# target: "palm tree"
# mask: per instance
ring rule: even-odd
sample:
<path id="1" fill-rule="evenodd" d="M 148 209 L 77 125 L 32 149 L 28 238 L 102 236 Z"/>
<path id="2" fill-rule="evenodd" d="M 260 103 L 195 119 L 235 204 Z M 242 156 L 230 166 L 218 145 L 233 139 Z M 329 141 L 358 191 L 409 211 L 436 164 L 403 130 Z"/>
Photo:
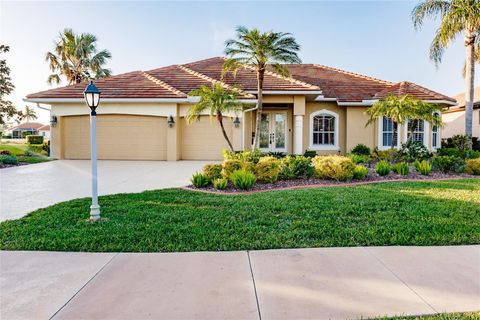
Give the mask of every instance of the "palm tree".
<path id="1" fill-rule="evenodd" d="M 220 83 L 216 83 L 211 87 L 202 85 L 197 89 L 191 91 L 188 95 L 200 97 L 199 102 L 189 108 L 186 117 L 187 123 L 192 123 L 197 120 L 203 112 L 208 111 L 211 118 L 217 117 L 216 118 L 220 125 L 224 138 L 233 152 L 234 150 L 233 146 L 225 130 L 223 122 L 223 114 L 229 112 L 234 112 L 242 110 L 242 104 L 237 101 L 238 94 L 233 90 L 228 90 Z"/>
<path id="2" fill-rule="evenodd" d="M 107 50 L 102 50 L 98 52 L 96 45 L 97 38 L 93 35 L 88 33 L 83 33 L 79 35 L 75 34 L 72 29 L 65 29 L 59 36 L 58 40 L 55 44 L 54 52 L 47 52 L 46 56 L 46 60 L 49 64 L 50 70 L 54 73 L 49 76 L 47 80 L 49 84 L 61 82 L 61 76 L 65 76 L 69 84 L 77 84 L 94 78 L 96 79 L 106 77 L 111 75 L 111 70 L 102 67 L 111 57 L 111 53 Z"/>
<path id="3" fill-rule="evenodd" d="M 225 61 L 224 66 L 225 72 L 230 71 L 235 71 L 242 67 L 248 66 L 252 66 L 256 69 L 258 97 L 256 120 L 256 132 L 253 143 L 253 149 L 258 148 L 262 108 L 263 89 L 264 75 L 269 64 L 276 72 L 285 77 L 290 75 L 288 69 L 281 63 L 302 63 L 297 53 L 300 49 L 300 45 L 295 40 L 290 33 L 276 32 L 271 31 L 263 32 L 256 28 L 251 29 L 241 26 L 236 28 L 236 39 L 226 40 L 226 44 L 225 55 L 230 58 Z"/>
<path id="4" fill-rule="evenodd" d="M 392 137 L 398 136 L 397 125 L 406 123 L 408 121 L 409 126 L 408 131 L 414 132 L 418 123 L 417 121 L 409 121 L 408 119 L 422 120 L 431 124 L 431 126 L 443 126 L 442 119 L 435 114 L 441 111 L 441 106 L 425 102 L 410 95 L 397 96 L 389 95 L 374 103 L 366 112 L 369 118 L 366 125 L 367 126 L 373 123 L 378 119 L 384 117 L 389 118 L 393 121 Z M 392 138 L 391 153 L 392 157 L 395 145 Z M 413 138 L 413 134 L 408 137 L 408 142 Z"/>
<path id="5" fill-rule="evenodd" d="M 430 57 L 438 65 L 441 61 L 444 51 L 453 40 L 462 32 L 464 36 L 464 44 L 466 48 L 466 60 L 465 77 L 466 81 L 465 100 L 465 127 L 466 135 L 472 136 L 473 103 L 474 93 L 475 46 L 480 28 L 480 1 L 476 0 L 426 0 L 416 6 L 412 12 L 412 18 L 415 28 L 419 29 L 426 18 L 433 18 L 440 17 L 441 21 L 440 25 L 432 42 L 430 49 Z"/>
<path id="6" fill-rule="evenodd" d="M 21 114 L 21 120 L 26 120 L 27 123 L 31 121 L 31 120 L 35 120 L 38 118 L 34 109 L 29 107 L 30 106 L 25 106 L 25 107 L 22 113 Z"/>

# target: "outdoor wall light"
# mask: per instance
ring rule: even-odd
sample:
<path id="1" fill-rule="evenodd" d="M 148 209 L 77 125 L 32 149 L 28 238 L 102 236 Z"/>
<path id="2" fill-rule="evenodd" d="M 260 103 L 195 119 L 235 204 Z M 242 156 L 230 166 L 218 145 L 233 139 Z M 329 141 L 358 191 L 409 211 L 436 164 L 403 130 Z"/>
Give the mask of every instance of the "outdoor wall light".
<path id="1" fill-rule="evenodd" d="M 167 123 L 170 128 L 172 128 L 175 123 L 174 119 L 172 115 L 171 114 L 168 118 Z"/>
<path id="2" fill-rule="evenodd" d="M 100 207 L 98 203 L 98 193 L 97 170 L 97 158 L 96 135 L 96 109 L 99 104 L 100 98 L 100 91 L 93 83 L 93 81 L 90 81 L 90 84 L 88 84 L 84 92 L 84 96 L 87 106 L 91 109 L 90 122 L 90 136 L 91 148 L 92 182 L 92 203 L 90 207 L 90 221 L 96 221 L 100 219 Z"/>
<path id="3" fill-rule="evenodd" d="M 238 116 L 236 116 L 233 122 L 234 125 L 237 129 L 240 125 L 240 120 Z"/>
<path id="4" fill-rule="evenodd" d="M 58 121 L 56 116 L 54 115 L 53 114 L 50 118 L 50 123 L 51 127 L 56 127 Z"/>
<path id="5" fill-rule="evenodd" d="M 84 92 L 84 95 L 87 106 L 88 105 L 91 110 L 91 115 L 94 116 L 96 115 L 96 111 L 95 111 L 99 103 L 100 99 L 100 91 L 93 83 L 93 81 L 90 81 Z"/>

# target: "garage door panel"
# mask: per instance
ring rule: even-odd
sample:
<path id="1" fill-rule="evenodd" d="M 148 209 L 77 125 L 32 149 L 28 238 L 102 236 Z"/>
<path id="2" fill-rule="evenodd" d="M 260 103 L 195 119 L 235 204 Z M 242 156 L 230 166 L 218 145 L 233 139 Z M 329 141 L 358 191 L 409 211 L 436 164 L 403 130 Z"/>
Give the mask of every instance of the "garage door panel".
<path id="1" fill-rule="evenodd" d="M 97 115 L 97 147 L 98 159 L 111 160 L 166 160 L 166 139 L 167 121 L 165 117 L 142 116 L 126 115 Z M 89 116 L 73 116 L 64 118 L 64 146 L 66 159 L 90 159 L 90 133 Z"/>
<path id="2" fill-rule="evenodd" d="M 199 120 L 189 125 L 183 118 L 182 121 L 182 159 L 187 160 L 219 160 L 223 159 L 222 153 L 223 149 L 229 149 L 229 147 L 223 136 L 220 126 L 217 121 L 211 121 L 209 116 L 201 116 Z M 224 124 L 225 130 L 230 139 L 232 139 L 232 130 L 233 130 L 231 118 L 224 118 Z"/>

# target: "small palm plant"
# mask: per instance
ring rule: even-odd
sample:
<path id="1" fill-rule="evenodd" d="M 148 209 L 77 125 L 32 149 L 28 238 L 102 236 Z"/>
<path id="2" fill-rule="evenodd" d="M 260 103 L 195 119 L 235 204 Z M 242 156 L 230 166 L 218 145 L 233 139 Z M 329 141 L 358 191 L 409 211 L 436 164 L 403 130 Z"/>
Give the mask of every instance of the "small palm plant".
<path id="1" fill-rule="evenodd" d="M 437 65 L 441 62 L 444 51 L 456 38 L 459 34 L 463 33 L 464 37 L 464 43 L 466 50 L 465 77 L 466 81 L 465 102 L 465 107 L 466 135 L 472 136 L 474 85 L 475 63 L 476 59 L 479 59 L 480 50 L 478 50 L 480 33 L 480 1 L 476 0 L 425 0 L 416 6 L 412 12 L 412 17 L 413 23 L 416 29 L 420 28 L 426 18 L 440 18 L 440 25 L 431 44 L 430 51 L 430 57 Z"/>
<path id="2" fill-rule="evenodd" d="M 281 76 L 288 77 L 290 74 L 288 70 L 282 63 L 302 63 L 297 54 L 301 47 L 290 33 L 276 32 L 271 31 L 263 32 L 256 28 L 251 29 L 241 26 L 236 29 L 236 39 L 227 40 L 225 44 L 226 45 L 225 54 L 229 57 L 224 64 L 224 72 L 232 71 L 236 72 L 242 67 L 250 66 L 255 68 L 257 76 L 257 88 L 258 92 L 257 103 L 256 128 L 256 132 L 259 133 L 260 129 L 262 108 L 263 88 L 264 77 L 268 64 Z M 253 143 L 253 149 L 257 149 L 259 144 L 259 134 L 256 133 Z"/>
<path id="3" fill-rule="evenodd" d="M 231 90 L 226 89 L 222 84 L 217 82 L 211 87 L 201 85 L 198 89 L 190 91 L 189 95 L 193 96 L 197 96 L 200 98 L 199 102 L 190 107 L 187 113 L 186 118 L 187 122 L 190 123 L 197 121 L 202 114 L 208 111 L 211 118 L 216 118 L 222 130 L 223 136 L 232 151 L 234 151 L 233 146 L 225 130 L 223 119 L 223 115 L 226 113 L 239 112 L 242 108 L 242 104 L 237 101 L 238 94 L 235 89 Z"/>

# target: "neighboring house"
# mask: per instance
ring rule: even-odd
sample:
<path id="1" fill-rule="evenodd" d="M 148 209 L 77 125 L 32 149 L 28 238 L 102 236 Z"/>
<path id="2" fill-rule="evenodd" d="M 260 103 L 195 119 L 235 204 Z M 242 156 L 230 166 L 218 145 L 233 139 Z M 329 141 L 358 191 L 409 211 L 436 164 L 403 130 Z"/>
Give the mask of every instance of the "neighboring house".
<path id="1" fill-rule="evenodd" d="M 223 58 L 218 57 L 180 65 L 174 65 L 147 71 L 136 71 L 94 81 L 102 92 L 100 105 L 97 109 L 98 159 L 175 160 L 220 159 L 227 146 L 216 121 L 210 121 L 208 114 L 201 116 L 198 122 L 188 125 L 185 120 L 186 111 L 197 99 L 187 96 L 189 92 L 200 85 L 209 85 L 221 81 L 227 87 L 238 85 L 242 90 L 239 99 L 247 105 L 245 111 L 226 115 L 225 128 L 236 150 L 250 150 L 255 128 L 254 124 L 257 84 L 254 68 L 245 68 L 222 78 Z M 407 133 L 404 127 L 400 126 L 399 140 L 392 136 L 392 122 L 388 119 L 380 119 L 373 125 L 366 127 L 366 109 L 379 99 L 389 94 L 410 94 L 421 99 L 446 106 L 456 104 L 454 99 L 409 82 L 393 83 L 317 64 L 287 65 L 292 75 L 287 79 L 269 70 L 265 75 L 263 110 L 260 137 L 260 147 L 262 151 L 302 154 L 307 150 L 314 150 L 320 154 L 349 152 L 355 145 L 362 143 L 372 148 L 386 149 L 407 139 Z M 27 95 L 26 101 L 51 105 L 52 124 L 51 135 L 51 149 L 53 157 L 63 159 L 88 159 L 90 155 L 89 134 L 89 110 L 83 99 L 84 84 L 78 84 Z M 422 123 L 413 135 L 430 149 L 439 145 L 439 131 L 433 132 L 427 123 Z"/>
<path id="2" fill-rule="evenodd" d="M 442 113 L 442 118 L 445 124 L 442 130 L 442 138 L 448 138 L 456 134 L 465 134 L 465 93 L 460 93 L 454 97 L 457 101 L 456 105 L 443 112 Z M 475 137 L 480 137 L 480 86 L 474 87 L 474 103 L 473 118 L 472 135 Z"/>
<path id="3" fill-rule="evenodd" d="M 38 128 L 38 134 L 44 137 L 45 139 L 50 140 L 50 125 L 43 125 L 42 127 Z"/>
<path id="4" fill-rule="evenodd" d="M 9 129 L 6 133 L 7 134 L 12 136 L 12 138 L 24 138 L 27 134 L 31 135 L 35 135 L 38 134 L 38 129 L 45 126 L 43 124 L 35 122 L 26 122 L 13 127 Z"/>

